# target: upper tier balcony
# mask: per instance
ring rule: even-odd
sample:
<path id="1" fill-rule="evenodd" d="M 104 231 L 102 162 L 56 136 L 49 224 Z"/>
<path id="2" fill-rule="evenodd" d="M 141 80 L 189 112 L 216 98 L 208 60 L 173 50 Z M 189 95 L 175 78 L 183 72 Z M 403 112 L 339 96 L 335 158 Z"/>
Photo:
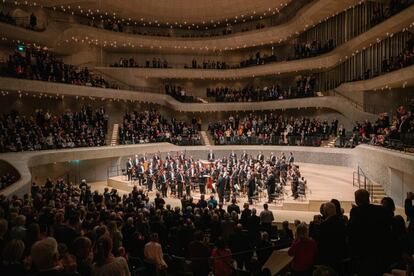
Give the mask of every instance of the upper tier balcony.
<path id="1" fill-rule="evenodd" d="M 50 21 L 45 31 L 40 33 L 27 30 L 11 25 L 0 23 L 2 31 L 2 36 L 10 40 L 18 40 L 31 43 L 35 43 L 53 48 L 57 52 L 69 54 L 82 47 L 90 46 L 101 47 L 106 51 L 129 52 L 135 52 L 143 50 L 193 53 L 208 52 L 228 51 L 284 42 L 289 39 L 307 30 L 328 18 L 333 16 L 361 2 L 358 0 L 346 0 L 342 1 L 332 0 L 316 0 L 299 10 L 291 20 L 283 24 L 267 28 L 218 37 L 198 38 L 186 38 L 168 37 L 148 36 L 115 32 L 74 23 L 54 21 Z"/>
<path id="2" fill-rule="evenodd" d="M 97 67 L 96 69 L 102 73 L 110 76 L 124 83 L 128 83 L 133 85 L 135 79 L 142 78 L 183 79 L 237 79 L 276 75 L 287 73 L 306 72 L 317 72 L 331 68 L 343 62 L 352 56 L 390 36 L 401 31 L 414 27 L 414 5 L 396 15 L 390 18 L 367 31 L 357 36 L 331 51 L 325 54 L 316 57 L 297 60 L 277 62 L 243 68 L 233 69 L 195 69 L 173 68 L 127 68 Z"/>

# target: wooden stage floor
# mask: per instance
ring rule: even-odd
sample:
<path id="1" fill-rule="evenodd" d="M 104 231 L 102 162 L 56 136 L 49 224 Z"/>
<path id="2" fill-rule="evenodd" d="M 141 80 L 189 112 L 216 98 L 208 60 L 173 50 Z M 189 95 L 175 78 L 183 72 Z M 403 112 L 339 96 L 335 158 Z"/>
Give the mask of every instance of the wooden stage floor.
<path id="1" fill-rule="evenodd" d="M 277 203 L 269 204 L 271 210 L 277 211 L 277 210 L 301 212 L 309 212 L 313 215 L 319 212 L 320 205 L 324 202 L 328 201 L 333 198 L 339 199 L 346 213 L 349 211 L 354 200 L 354 192 L 356 189 L 352 184 L 353 170 L 349 168 L 335 166 L 304 163 L 298 163 L 302 175 L 307 181 L 307 185 L 306 198 L 295 200 L 290 195 L 291 193 L 289 185 L 285 187 L 285 193 L 284 200 Z M 126 180 L 125 176 L 116 176 L 108 179 L 106 185 L 110 187 L 115 188 L 121 192 L 130 192 L 135 184 Z M 181 206 L 180 199 L 170 196 L 166 199 L 166 203 L 175 206 Z M 263 205 L 267 200 L 267 198 L 261 198 L 261 200 L 254 202 L 253 207 L 261 210 Z M 239 202 L 240 206 L 247 201 L 247 197 L 240 197 Z M 199 192 L 193 192 L 192 195 L 196 202 L 199 197 Z M 151 200 L 155 195 L 155 190 L 149 193 Z M 210 196 L 210 194 L 206 194 L 206 198 Z"/>

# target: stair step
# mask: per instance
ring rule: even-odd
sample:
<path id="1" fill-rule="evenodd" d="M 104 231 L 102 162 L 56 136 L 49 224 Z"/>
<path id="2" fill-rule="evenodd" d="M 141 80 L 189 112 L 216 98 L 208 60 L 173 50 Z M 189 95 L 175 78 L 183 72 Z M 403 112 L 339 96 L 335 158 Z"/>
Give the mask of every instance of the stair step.
<path id="1" fill-rule="evenodd" d="M 203 141 L 203 144 L 207 146 L 210 146 L 211 144 L 207 134 L 206 131 L 200 131 L 200 135 Z"/>
<path id="2" fill-rule="evenodd" d="M 113 127 L 111 139 L 111 144 L 109 145 L 114 146 L 118 145 L 118 136 L 119 128 L 119 124 L 114 124 Z"/>

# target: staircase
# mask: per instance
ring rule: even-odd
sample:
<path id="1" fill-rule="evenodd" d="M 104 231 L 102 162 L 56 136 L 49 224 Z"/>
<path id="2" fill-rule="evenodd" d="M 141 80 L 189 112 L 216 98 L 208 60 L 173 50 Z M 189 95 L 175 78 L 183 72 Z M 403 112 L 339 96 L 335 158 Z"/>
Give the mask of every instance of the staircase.
<path id="1" fill-rule="evenodd" d="M 363 189 L 367 190 L 370 194 L 370 198 L 372 203 L 374 203 L 379 204 L 381 201 L 383 197 L 387 196 L 385 190 L 384 190 L 382 185 L 375 182 L 368 178 L 359 166 L 358 167 L 358 171 L 353 173 L 353 186 L 358 187 L 358 189 Z"/>
<path id="2" fill-rule="evenodd" d="M 379 204 L 383 198 L 387 196 L 386 193 L 383 188 L 382 185 L 372 182 L 372 194 L 373 192 L 372 199 L 373 203 L 375 203 Z"/>
<path id="3" fill-rule="evenodd" d="M 114 124 L 113 126 L 111 139 L 110 144 L 110 146 L 114 146 L 118 145 L 118 138 L 119 124 Z"/>
<path id="4" fill-rule="evenodd" d="M 333 148 L 335 147 L 336 139 L 337 141 L 337 136 L 333 137 L 330 138 L 330 139 L 326 141 L 322 141 L 322 146 L 326 148 Z"/>
<path id="5" fill-rule="evenodd" d="M 200 131 L 200 134 L 204 145 L 207 146 L 211 146 L 210 140 L 206 131 Z"/>

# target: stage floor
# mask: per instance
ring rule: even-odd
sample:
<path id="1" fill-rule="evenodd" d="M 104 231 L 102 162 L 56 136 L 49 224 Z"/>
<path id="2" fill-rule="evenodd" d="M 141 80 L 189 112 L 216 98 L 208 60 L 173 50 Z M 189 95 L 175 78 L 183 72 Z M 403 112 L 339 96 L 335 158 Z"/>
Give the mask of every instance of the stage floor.
<path id="1" fill-rule="evenodd" d="M 306 163 L 298 163 L 302 175 L 307 181 L 307 185 L 306 198 L 302 198 L 298 200 L 294 200 L 291 196 L 291 190 L 290 186 L 285 186 L 285 191 L 284 200 L 276 203 L 269 204 L 271 210 L 280 210 L 318 213 L 321 204 L 333 198 L 338 199 L 342 204 L 345 212 L 349 212 L 351 205 L 354 200 L 354 192 L 356 189 L 352 184 L 352 180 L 353 170 L 348 168 L 336 166 L 312 164 Z M 108 179 L 106 184 L 110 187 L 115 188 L 120 191 L 130 192 L 137 183 L 127 181 L 125 176 L 116 176 Z M 169 196 L 165 201 L 173 206 L 181 206 L 181 201 L 173 196 Z M 255 201 L 253 206 L 262 208 L 263 203 L 267 202 L 267 198 L 262 197 L 259 201 Z M 247 201 L 247 197 L 240 197 L 238 203 L 241 205 Z M 195 200 L 198 200 L 200 195 L 198 192 L 192 192 L 192 195 Z M 150 198 L 155 197 L 156 190 L 149 193 Z M 206 194 L 207 199 L 211 194 Z"/>

